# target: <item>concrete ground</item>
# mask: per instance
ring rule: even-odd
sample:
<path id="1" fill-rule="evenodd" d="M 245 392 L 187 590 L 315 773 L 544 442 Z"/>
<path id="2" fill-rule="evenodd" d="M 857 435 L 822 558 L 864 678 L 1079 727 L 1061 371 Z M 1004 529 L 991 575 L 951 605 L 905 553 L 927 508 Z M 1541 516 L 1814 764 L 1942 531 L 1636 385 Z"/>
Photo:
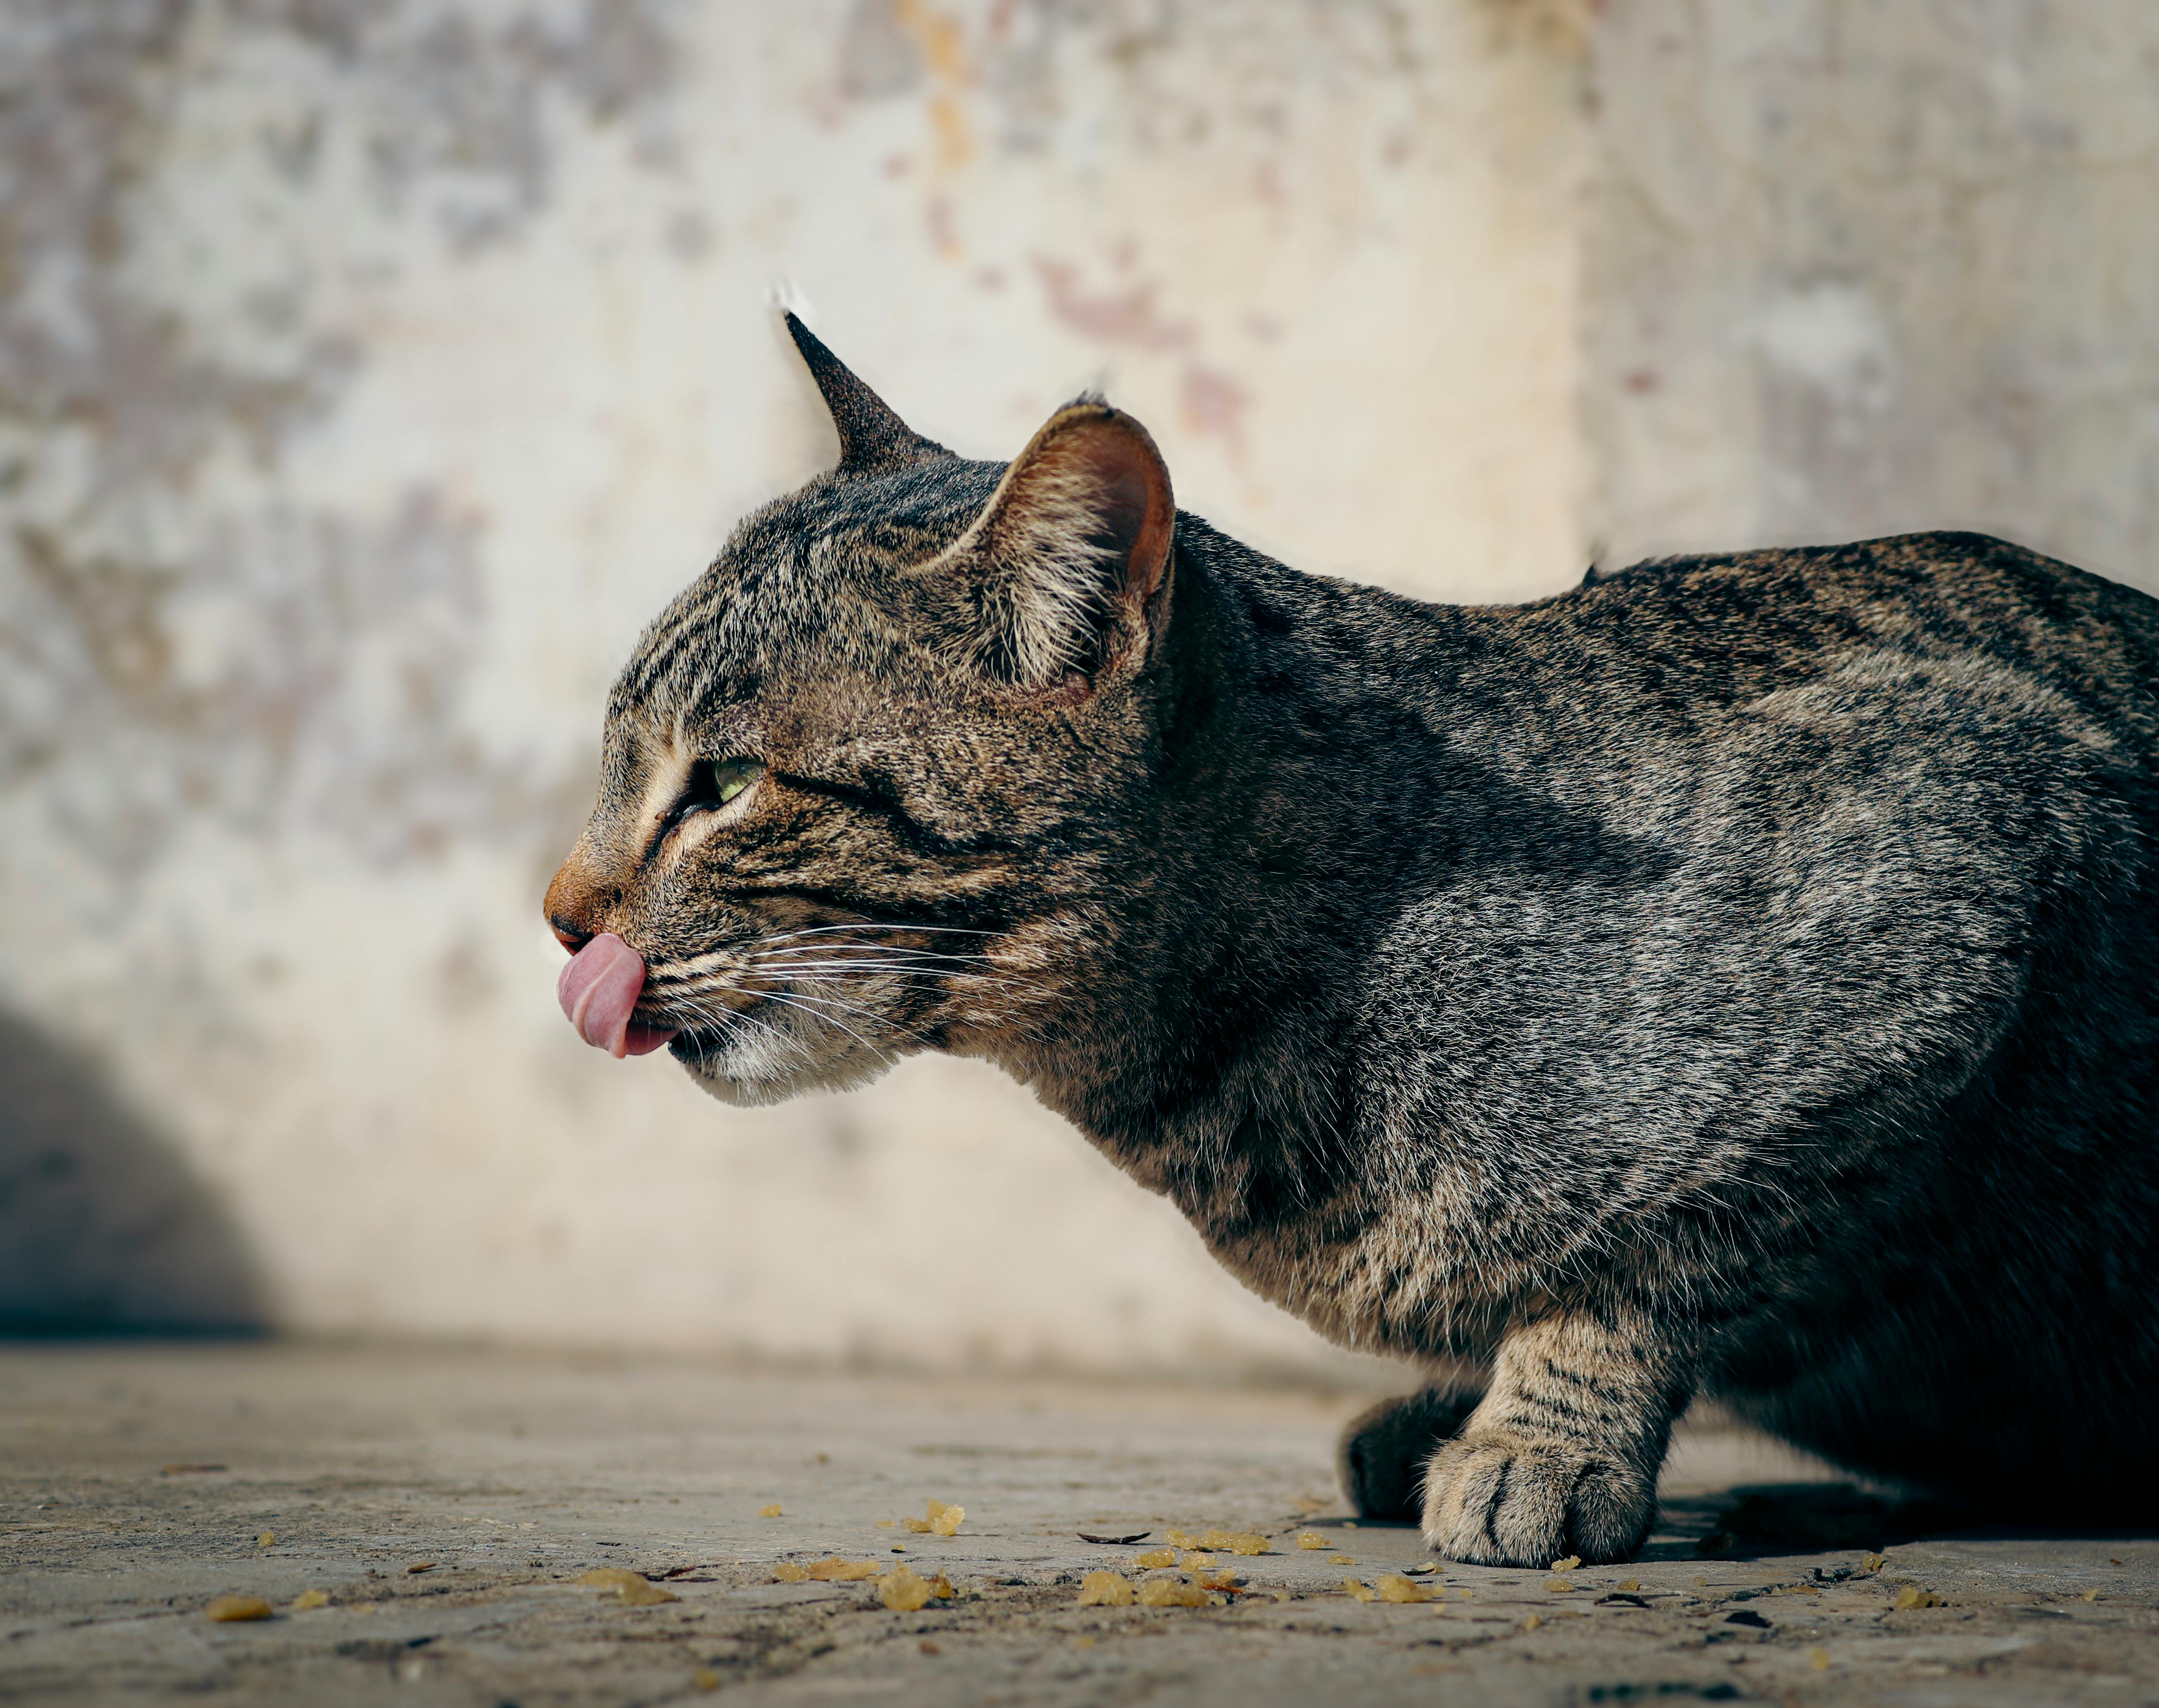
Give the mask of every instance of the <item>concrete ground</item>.
<path id="1" fill-rule="evenodd" d="M 1551 1573 L 1449 1566 L 1412 1579 L 1444 1592 L 1425 1603 L 1362 1602 L 1346 1589 L 1428 1561 L 1413 1529 L 1347 1523 L 1328 1469 L 1334 1428 L 1366 1395 L 1241 1389 L 795 1376 L 668 1363 L 377 1348 L 22 1344 L 0 1353 L 0 1490 L 8 1558 L 0 1590 L 0 1698 L 11 1702 L 622 1705 L 672 1702 L 976 1704 L 1421 1702 L 2159 1703 L 2159 1542 L 2147 1536 L 1932 1534 L 1923 1515 L 1841 1490 L 1827 1473 L 1752 1435 L 1697 1421 L 1676 1445 L 1659 1535 L 1640 1563 Z M 1270 1552 L 1215 1557 L 1243 1582 L 1219 1607 L 1078 1606 L 1082 1575 L 1108 1568 L 1139 1581 L 1144 1549 L 1214 1529 L 1264 1534 Z M 873 1581 L 775 1581 L 774 1568 L 835 1557 L 946 1576 L 956 1594 L 913 1612 L 888 1611 Z M 577 1579 L 593 1567 L 626 1568 L 675 1597 L 635 1606 Z M 899 1527 L 934 1498 L 964 1504 L 965 1521 L 949 1540 Z M 265 1598 L 275 1617 L 214 1623 L 205 1606 L 230 1594 Z M 1147 1536 L 1142 1543 L 1089 1543 L 1080 1534 Z"/>

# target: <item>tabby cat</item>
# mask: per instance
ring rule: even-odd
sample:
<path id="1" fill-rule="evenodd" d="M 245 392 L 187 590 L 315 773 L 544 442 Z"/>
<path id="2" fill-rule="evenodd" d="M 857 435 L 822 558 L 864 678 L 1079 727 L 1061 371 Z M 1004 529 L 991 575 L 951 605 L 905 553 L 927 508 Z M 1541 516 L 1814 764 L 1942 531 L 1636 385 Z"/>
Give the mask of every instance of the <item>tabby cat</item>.
<path id="1" fill-rule="evenodd" d="M 1644 1542 L 1673 1418 L 1699 1393 L 1834 1461 L 2032 1520 L 2159 1517 L 2159 602 L 1998 540 L 1958 533 L 1653 562 L 1521 607 L 1437 606 L 1287 569 L 1175 510 L 1165 464 L 1139 422 L 1091 396 L 1059 411 L 1009 465 L 963 459 L 914 432 L 790 318 L 839 433 L 839 466 L 745 520 L 709 569 L 647 629 L 609 699 L 599 803 L 546 903 L 571 961 L 561 995 L 585 1038 L 620 1054 L 666 1046 L 702 1086 L 738 1105 L 857 1084 L 920 1048 L 996 1061 L 1142 1183 L 1170 1197 L 1242 1281 L 1340 1343 L 1469 1373 L 1359 1419 L 1342 1449 L 1347 1490 L 1366 1514 L 1420 1517 L 1435 1549 L 1489 1565 L 1623 1559 Z"/>

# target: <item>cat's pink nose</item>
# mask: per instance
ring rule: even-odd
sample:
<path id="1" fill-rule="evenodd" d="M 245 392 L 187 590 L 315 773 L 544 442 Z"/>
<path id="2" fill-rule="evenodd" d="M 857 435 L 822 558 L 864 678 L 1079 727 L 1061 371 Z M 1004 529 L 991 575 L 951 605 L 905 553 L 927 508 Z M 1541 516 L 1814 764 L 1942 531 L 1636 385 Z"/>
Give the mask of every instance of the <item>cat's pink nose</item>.
<path id="1" fill-rule="evenodd" d="M 563 1011 L 586 1043 L 619 1058 L 650 1053 L 664 1046 L 673 1036 L 673 1031 L 634 1024 L 631 1018 L 645 980 L 645 966 L 641 958 L 620 936 L 608 932 L 592 938 L 576 953 L 558 977 L 557 997 Z"/>

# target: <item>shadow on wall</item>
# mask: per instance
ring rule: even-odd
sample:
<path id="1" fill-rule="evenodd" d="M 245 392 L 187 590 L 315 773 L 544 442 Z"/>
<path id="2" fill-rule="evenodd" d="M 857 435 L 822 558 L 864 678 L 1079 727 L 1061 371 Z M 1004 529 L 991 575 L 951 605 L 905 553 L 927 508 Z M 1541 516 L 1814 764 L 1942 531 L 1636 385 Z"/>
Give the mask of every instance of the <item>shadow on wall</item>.
<path id="1" fill-rule="evenodd" d="M 166 1141 L 120 1103 L 96 1066 L 33 1023 L 0 1010 L 0 1333 L 165 1332 L 257 1333 L 266 1323 L 262 1286 L 236 1227 Z"/>

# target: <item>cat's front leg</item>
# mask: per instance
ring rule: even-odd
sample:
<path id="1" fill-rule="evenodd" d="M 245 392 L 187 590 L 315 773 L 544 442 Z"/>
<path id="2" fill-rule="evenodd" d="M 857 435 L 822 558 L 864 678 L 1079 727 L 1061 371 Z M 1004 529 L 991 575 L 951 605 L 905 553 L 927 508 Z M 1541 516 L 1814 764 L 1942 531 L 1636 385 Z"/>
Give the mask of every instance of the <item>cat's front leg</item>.
<path id="1" fill-rule="evenodd" d="M 1557 1316 L 1516 1329 L 1502 1341 L 1489 1389 L 1456 1437 L 1438 1446 L 1425 1469 L 1423 1531 L 1429 1545 L 1452 1559 L 1483 1565 L 1539 1568 L 1571 1555 L 1592 1564 L 1629 1558 L 1646 1540 L 1654 1514 L 1657 1480 L 1674 1417 L 1689 1397 L 1692 1382 L 1675 1359 L 1641 1336 L 1585 1316 Z"/>

